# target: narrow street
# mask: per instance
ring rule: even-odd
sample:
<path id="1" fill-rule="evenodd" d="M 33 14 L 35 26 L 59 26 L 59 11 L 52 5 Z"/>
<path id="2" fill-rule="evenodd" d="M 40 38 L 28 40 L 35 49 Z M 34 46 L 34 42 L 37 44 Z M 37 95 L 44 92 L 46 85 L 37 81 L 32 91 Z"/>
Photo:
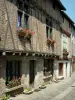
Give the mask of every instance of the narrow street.
<path id="1" fill-rule="evenodd" d="M 42 89 L 41 91 L 37 92 L 33 92 L 33 94 L 27 95 L 23 94 L 17 95 L 17 96 L 10 99 L 14 100 L 75 100 L 74 98 L 75 96 L 75 86 L 74 88 L 75 84 L 75 73 L 72 73 L 74 74 L 70 77 L 60 81 L 59 83 L 52 82 L 51 84 L 48 84 L 46 89 Z"/>
<path id="2" fill-rule="evenodd" d="M 73 90 L 62 99 L 60 100 L 75 100 L 75 88 L 74 86 Z"/>

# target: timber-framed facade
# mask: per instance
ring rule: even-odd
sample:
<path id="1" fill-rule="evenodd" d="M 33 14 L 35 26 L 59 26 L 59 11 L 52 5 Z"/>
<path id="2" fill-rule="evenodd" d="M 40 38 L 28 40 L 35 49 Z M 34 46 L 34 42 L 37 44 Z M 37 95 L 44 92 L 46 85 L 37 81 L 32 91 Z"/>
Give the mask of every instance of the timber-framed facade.
<path id="1" fill-rule="evenodd" d="M 53 78 L 55 78 L 56 80 L 57 76 L 56 68 L 58 65 L 58 61 L 62 55 L 61 48 L 61 34 L 62 36 L 61 27 L 62 19 L 61 10 L 65 10 L 65 8 L 59 0 L 1 0 L 0 3 L 0 17 L 1 21 L 0 26 L 1 26 L 0 31 L 0 52 L 1 58 L 0 58 L 3 62 L 4 63 L 0 62 L 1 66 L 1 70 L 0 71 L 1 75 L 0 82 L 0 87 L 4 87 L 0 89 L 0 95 L 4 94 L 4 92 L 10 92 L 13 90 L 23 87 L 23 89 L 27 88 L 25 87 L 38 88 L 40 84 L 43 84 L 43 82 L 49 81 Z M 10 83 L 12 83 L 12 80 L 17 80 L 19 81 L 18 86 L 10 86 L 9 82 Z"/>

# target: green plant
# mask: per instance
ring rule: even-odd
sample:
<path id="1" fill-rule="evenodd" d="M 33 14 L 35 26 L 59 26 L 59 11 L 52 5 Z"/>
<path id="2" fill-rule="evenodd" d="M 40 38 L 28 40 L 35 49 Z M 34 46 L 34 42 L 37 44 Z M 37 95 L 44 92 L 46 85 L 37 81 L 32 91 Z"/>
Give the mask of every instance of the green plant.
<path id="1" fill-rule="evenodd" d="M 32 90 L 30 88 L 26 88 L 27 93 L 28 92 Z"/>
<path id="2" fill-rule="evenodd" d="M 4 96 L 3 96 L 1 100 L 8 100 L 10 96 L 6 95 Z"/>

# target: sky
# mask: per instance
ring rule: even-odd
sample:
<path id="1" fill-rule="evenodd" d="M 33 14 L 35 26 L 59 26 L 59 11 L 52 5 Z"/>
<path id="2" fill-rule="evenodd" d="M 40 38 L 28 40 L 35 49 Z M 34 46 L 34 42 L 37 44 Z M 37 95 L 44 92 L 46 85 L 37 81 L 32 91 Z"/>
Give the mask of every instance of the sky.
<path id="1" fill-rule="evenodd" d="M 62 4 L 65 6 L 66 10 L 66 12 L 73 21 L 75 22 L 75 0 L 61 0 Z"/>

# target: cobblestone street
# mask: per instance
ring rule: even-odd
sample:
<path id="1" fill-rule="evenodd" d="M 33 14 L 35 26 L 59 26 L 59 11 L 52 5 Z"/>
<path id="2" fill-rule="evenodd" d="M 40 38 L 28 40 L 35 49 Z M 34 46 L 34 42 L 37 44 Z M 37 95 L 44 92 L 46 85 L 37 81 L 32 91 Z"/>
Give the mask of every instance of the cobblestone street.
<path id="1" fill-rule="evenodd" d="M 23 94 L 17 95 L 17 96 L 12 98 L 12 100 L 71 100 L 72 95 L 74 98 L 75 89 L 74 91 L 75 82 L 74 84 L 75 80 L 75 73 L 73 73 L 71 77 L 65 79 L 60 81 L 59 83 L 52 82 L 51 84 L 48 84 L 46 89 L 42 89 L 41 91 L 37 92 L 33 92 L 33 94 L 27 95 Z M 71 93 L 71 94 L 68 93 L 72 92 Z M 72 90 L 73 88 L 73 92 Z M 73 98 L 72 100 L 74 100 Z"/>

